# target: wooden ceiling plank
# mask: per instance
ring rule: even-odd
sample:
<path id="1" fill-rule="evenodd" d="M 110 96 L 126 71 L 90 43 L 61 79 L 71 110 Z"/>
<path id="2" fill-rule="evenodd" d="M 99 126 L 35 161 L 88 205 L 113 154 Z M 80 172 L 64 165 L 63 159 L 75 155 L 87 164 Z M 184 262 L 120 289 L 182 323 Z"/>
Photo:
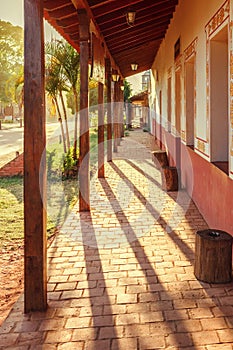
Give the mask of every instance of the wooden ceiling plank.
<path id="1" fill-rule="evenodd" d="M 138 3 L 142 3 L 146 0 L 130 0 L 126 1 L 124 0 L 120 0 L 114 3 L 111 2 L 111 3 L 103 5 L 102 8 L 100 7 L 97 8 L 92 10 L 94 17 L 97 18 L 104 15 L 111 13 L 115 13 L 113 12 L 116 11 L 123 10 L 129 8 Z"/>
<path id="2" fill-rule="evenodd" d="M 57 19 L 57 24 L 63 28 L 64 28 L 76 25 L 78 22 L 77 12 L 72 16 L 64 19 L 58 20 Z"/>
<path id="3" fill-rule="evenodd" d="M 123 46 L 121 48 L 119 52 L 119 48 L 112 50 L 111 51 L 112 55 L 114 55 L 114 58 L 115 56 L 117 61 L 116 51 L 118 55 L 123 54 L 121 53 L 128 49 L 126 45 Z M 135 45 L 130 47 L 129 49 L 135 50 L 139 46 L 144 47 L 142 46 L 149 43 L 149 41 L 148 41 L 144 43 L 140 42 L 135 43 Z M 134 61 L 137 60 L 137 56 L 135 53 L 134 57 Z M 160 38 L 160 42 L 161 44 L 161 40 Z"/>
<path id="4" fill-rule="evenodd" d="M 114 1 L 117 2 L 119 1 L 117 0 L 106 0 L 104 1 L 100 1 L 97 3 L 90 1 L 87 2 L 89 3 L 91 10 L 92 10 L 99 7 L 107 5 L 111 2 L 113 3 Z"/>
<path id="5" fill-rule="evenodd" d="M 71 3 L 71 1 L 69 0 L 55 0 L 57 1 L 51 0 L 44 0 L 44 9 L 48 11 L 64 7 Z"/>
<path id="6" fill-rule="evenodd" d="M 127 49 L 129 50 L 134 49 L 140 46 L 142 46 L 150 42 L 156 40 L 160 40 L 161 42 L 162 35 L 159 37 L 149 37 L 144 40 L 139 41 L 139 40 L 134 41 L 130 46 L 126 43 L 119 46 L 110 48 L 111 53 L 115 56 L 116 54 L 120 53 L 125 50 Z"/>
<path id="7" fill-rule="evenodd" d="M 72 40 L 76 40 L 79 41 L 79 33 L 75 32 L 77 33 L 73 33 L 69 35 Z"/>
<path id="8" fill-rule="evenodd" d="M 161 43 L 161 39 L 158 39 L 151 41 L 148 43 L 144 43 L 141 45 L 136 45 L 130 48 L 126 48 L 123 50 L 118 50 L 117 54 L 114 55 L 114 57 L 118 60 L 122 55 L 126 58 L 132 54 L 136 53 L 135 54 L 135 57 L 138 52 L 140 52 L 139 53 L 144 51 L 146 47 L 147 48 L 150 48 L 150 50 L 155 46 L 159 45 Z"/>
<path id="9" fill-rule="evenodd" d="M 67 7 L 60 8 L 53 10 L 49 11 L 49 15 L 53 18 L 56 19 L 60 19 L 74 15 L 76 12 L 76 10 L 72 3 L 71 5 L 65 6 Z"/>
<path id="10" fill-rule="evenodd" d="M 73 33 L 77 33 L 79 32 L 79 28 L 78 24 L 75 24 L 75 25 L 68 27 L 65 28 L 66 33 L 70 35 L 75 34 Z"/>
<path id="11" fill-rule="evenodd" d="M 130 41 L 126 39 L 118 42 L 118 41 L 108 45 L 110 51 L 116 50 L 118 48 L 125 46 L 129 48 L 135 43 L 145 42 L 149 39 L 150 40 L 154 40 L 161 39 L 164 35 L 164 29 L 161 29 L 163 30 L 153 33 L 155 32 L 151 32 L 142 36 L 136 37 L 133 40 L 132 37 Z"/>
<path id="12" fill-rule="evenodd" d="M 142 7 L 142 3 L 136 4 L 133 7 L 136 12 L 136 19 L 135 24 L 137 21 L 137 14 L 140 15 L 140 12 L 145 10 L 146 12 L 150 12 L 152 8 L 153 9 L 157 7 L 158 11 L 162 9 L 166 6 L 173 4 L 174 8 L 178 0 L 161 0 L 156 2 L 151 2 L 145 1 Z M 101 28 L 105 24 L 110 23 L 108 22 L 113 23 L 114 19 L 123 18 L 125 21 L 125 11 L 122 11 L 122 9 L 118 9 L 120 10 L 115 11 L 113 17 L 113 13 L 111 13 L 105 14 L 104 9 L 101 16 L 97 18 L 98 23 Z M 172 9 L 171 12 L 173 12 Z"/>
<path id="13" fill-rule="evenodd" d="M 156 21 L 164 17 L 170 17 L 172 16 L 168 14 L 166 10 L 159 10 L 161 11 L 154 10 L 153 12 L 147 13 L 142 16 L 138 17 L 138 19 L 135 23 L 134 28 L 136 28 L 140 25 L 150 22 L 152 17 L 153 17 L 154 21 Z M 121 31 L 126 29 L 126 27 L 129 28 L 125 20 L 123 22 L 121 17 L 118 19 L 111 23 L 106 26 L 100 26 L 101 31 L 106 38 L 108 36 L 115 33 L 116 29 L 118 33 Z"/>
<path id="14" fill-rule="evenodd" d="M 117 32 L 117 41 L 119 41 L 122 39 L 121 38 L 126 40 L 130 38 L 131 37 L 136 38 L 134 37 L 142 35 L 141 36 L 145 35 L 145 33 L 154 31 L 155 33 L 157 30 L 161 30 L 161 28 L 165 31 L 170 21 L 167 19 L 166 21 L 156 22 L 154 24 L 147 27 L 145 26 L 138 27 L 137 29 L 135 28 L 132 32 L 128 31 L 125 31 Z M 110 35 L 112 36 L 106 37 L 106 43 L 111 44 L 111 43 L 116 41 L 116 36 Z"/>

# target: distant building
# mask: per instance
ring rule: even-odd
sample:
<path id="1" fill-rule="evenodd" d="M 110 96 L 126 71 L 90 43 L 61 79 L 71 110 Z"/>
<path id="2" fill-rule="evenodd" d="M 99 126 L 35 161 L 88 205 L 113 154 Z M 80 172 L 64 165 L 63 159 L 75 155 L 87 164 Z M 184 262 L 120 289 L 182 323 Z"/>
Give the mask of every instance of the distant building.
<path id="1" fill-rule="evenodd" d="M 143 74 L 142 75 L 142 91 L 143 91 L 147 90 L 149 93 L 150 89 L 150 72 L 149 70 L 147 71 Z"/>

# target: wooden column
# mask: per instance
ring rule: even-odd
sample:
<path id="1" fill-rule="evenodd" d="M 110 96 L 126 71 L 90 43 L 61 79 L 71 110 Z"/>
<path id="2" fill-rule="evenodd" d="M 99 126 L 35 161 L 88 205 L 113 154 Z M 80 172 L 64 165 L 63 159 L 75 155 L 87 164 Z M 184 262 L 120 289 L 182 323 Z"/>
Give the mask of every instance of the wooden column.
<path id="1" fill-rule="evenodd" d="M 114 82 L 114 104 L 113 108 L 114 114 L 113 118 L 114 118 L 113 128 L 114 142 L 114 148 L 113 146 L 114 152 L 117 152 L 118 140 L 118 102 L 118 82 Z"/>
<path id="2" fill-rule="evenodd" d="M 112 122 L 111 103 L 111 84 L 112 80 L 111 71 L 111 63 L 109 58 L 108 57 L 105 61 L 106 82 L 107 92 L 107 161 L 112 161 Z"/>
<path id="3" fill-rule="evenodd" d="M 120 91 L 119 89 L 120 95 L 120 132 L 121 132 L 120 136 L 123 137 L 124 137 L 124 92 L 125 91 L 121 90 L 121 86 L 123 86 L 123 81 L 121 81 L 120 84 Z"/>
<path id="4" fill-rule="evenodd" d="M 100 178 L 104 178 L 104 103 L 104 86 L 103 84 L 99 82 L 98 85 L 98 177 Z"/>
<path id="5" fill-rule="evenodd" d="M 117 109 L 117 143 L 118 147 L 120 145 L 121 137 L 121 116 L 120 99 L 120 91 L 121 93 L 120 86 L 120 81 L 119 81 L 115 84 L 117 84 L 117 101 L 116 105 Z"/>
<path id="6" fill-rule="evenodd" d="M 79 211 L 90 211 L 90 157 L 89 150 L 90 152 L 89 131 L 89 124 L 88 101 L 88 83 L 89 79 L 88 74 L 88 68 L 89 48 L 88 44 L 89 36 L 89 19 L 87 15 L 86 10 L 82 9 L 77 11 L 79 24 L 80 52 L 80 136 L 79 140 L 80 154 L 79 187 Z"/>
<path id="7" fill-rule="evenodd" d="M 24 17 L 25 21 L 24 30 L 24 111 L 24 219 L 25 247 L 24 300 L 25 304 L 24 308 L 25 312 L 38 311 L 46 310 L 47 306 L 47 267 L 46 262 L 47 258 L 46 253 L 47 248 L 46 235 L 46 212 L 44 207 L 46 198 L 46 175 L 45 150 L 46 144 L 45 121 L 45 99 L 44 76 L 44 44 L 43 21 L 43 1 L 39 0 L 24 0 Z"/>

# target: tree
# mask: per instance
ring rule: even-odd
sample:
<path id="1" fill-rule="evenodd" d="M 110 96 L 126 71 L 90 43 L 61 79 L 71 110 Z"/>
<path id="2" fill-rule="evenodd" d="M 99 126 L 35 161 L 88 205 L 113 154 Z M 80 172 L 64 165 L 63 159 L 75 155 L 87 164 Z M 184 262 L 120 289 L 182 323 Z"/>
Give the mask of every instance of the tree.
<path id="1" fill-rule="evenodd" d="M 126 115 L 126 122 L 127 128 L 128 130 L 131 126 L 131 106 L 130 99 L 132 92 L 131 85 L 125 78 L 124 83 L 124 100 Z"/>
<path id="2" fill-rule="evenodd" d="M 98 104 L 98 82 L 92 78 L 91 80 L 90 78 L 89 85 L 89 105 L 90 107 L 97 106 Z"/>
<path id="3" fill-rule="evenodd" d="M 24 78 L 23 71 L 17 78 L 15 84 L 15 101 L 17 102 L 19 110 L 20 125 L 22 128 L 22 111 L 24 99 Z"/>
<path id="4" fill-rule="evenodd" d="M 23 29 L 18 26 L 13 26 L 11 23 L 0 20 L 0 48 L 1 46 L 0 55 L 0 100 L 6 103 L 10 103 L 14 100 L 15 96 L 15 84 L 17 79 L 19 75 L 22 70 L 23 64 Z"/>
<path id="5" fill-rule="evenodd" d="M 125 78 L 124 83 L 124 102 L 129 102 L 130 100 L 130 99 L 132 92 L 131 85 Z"/>
<path id="6" fill-rule="evenodd" d="M 60 64 L 62 69 L 62 74 L 64 74 L 69 82 L 71 90 L 72 90 L 74 98 L 75 112 L 74 138 L 74 146 L 73 155 L 74 159 L 77 159 L 77 152 L 78 118 L 78 110 L 79 112 L 78 99 L 79 96 L 78 91 L 78 87 L 80 67 L 80 61 L 78 52 L 68 43 L 61 40 L 57 40 L 48 45 L 47 44 L 46 53 L 54 57 Z"/>
<path id="7" fill-rule="evenodd" d="M 60 108 L 57 97 L 58 95 L 60 96 L 61 85 L 60 74 L 61 66 L 55 62 L 51 61 L 50 64 L 47 64 L 46 71 L 46 89 L 48 93 L 52 98 L 55 104 L 57 112 L 58 112 L 58 120 L 60 123 L 62 137 L 63 143 L 64 153 L 68 152 L 67 151 L 66 144 L 66 140 L 64 130 Z"/>
<path id="8" fill-rule="evenodd" d="M 59 72 L 59 84 L 57 92 L 58 91 L 59 95 L 62 105 L 63 113 L 65 121 L 66 134 L 67 146 L 69 151 L 70 147 L 70 141 L 67 116 L 66 108 L 63 95 L 63 91 L 69 91 L 68 85 L 68 81 L 65 70 L 64 71 L 63 60 L 63 51 L 62 53 L 63 48 L 60 44 L 61 42 L 57 40 L 54 41 L 46 43 L 46 47 L 45 50 L 48 57 L 47 56 L 47 61 L 50 61 L 51 63 L 50 69 L 52 69 L 52 66 L 55 65 L 58 67 L 57 72 Z"/>

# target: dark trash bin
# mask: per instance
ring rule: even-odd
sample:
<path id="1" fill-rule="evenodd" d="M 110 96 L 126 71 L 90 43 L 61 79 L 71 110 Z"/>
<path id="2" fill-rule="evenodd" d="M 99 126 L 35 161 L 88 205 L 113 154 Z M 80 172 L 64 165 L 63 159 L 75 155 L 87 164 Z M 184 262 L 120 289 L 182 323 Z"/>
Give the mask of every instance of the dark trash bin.
<path id="1" fill-rule="evenodd" d="M 212 229 L 206 229 L 208 230 L 197 231 L 195 239 L 195 260 L 194 273 L 197 278 L 202 281 L 210 283 L 229 283 L 232 279 L 232 247 L 233 237 L 229 234 L 224 231 L 220 230 Z"/>

